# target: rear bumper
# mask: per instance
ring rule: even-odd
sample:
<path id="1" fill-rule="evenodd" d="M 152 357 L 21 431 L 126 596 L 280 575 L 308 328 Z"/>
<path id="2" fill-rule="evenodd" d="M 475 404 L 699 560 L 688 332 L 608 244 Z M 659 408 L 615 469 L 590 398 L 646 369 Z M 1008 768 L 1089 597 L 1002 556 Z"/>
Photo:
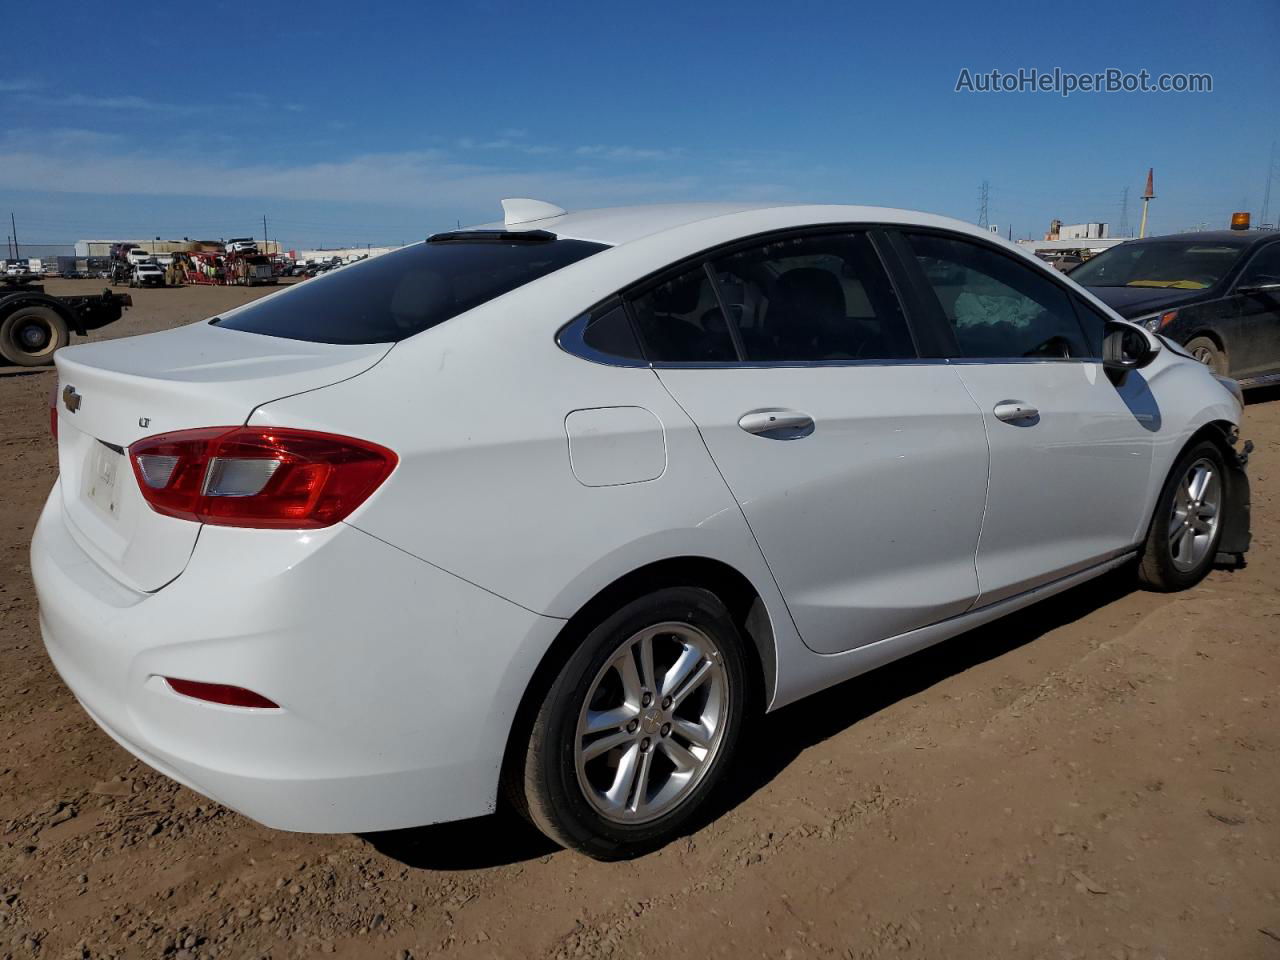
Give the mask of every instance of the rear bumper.
<path id="1" fill-rule="evenodd" d="M 345 525 L 304 533 L 205 528 L 186 572 L 156 594 L 136 593 L 105 574 L 69 536 L 56 487 L 36 528 L 31 554 L 44 640 L 54 666 L 93 719 L 122 746 L 160 772 L 271 827 L 312 832 L 353 832 L 398 828 L 479 815 L 493 810 L 510 723 L 529 678 L 564 621 L 538 616 Z M 281 705 L 280 710 L 248 710 L 205 703 L 174 693 L 162 678 L 168 676 L 248 687 Z"/>

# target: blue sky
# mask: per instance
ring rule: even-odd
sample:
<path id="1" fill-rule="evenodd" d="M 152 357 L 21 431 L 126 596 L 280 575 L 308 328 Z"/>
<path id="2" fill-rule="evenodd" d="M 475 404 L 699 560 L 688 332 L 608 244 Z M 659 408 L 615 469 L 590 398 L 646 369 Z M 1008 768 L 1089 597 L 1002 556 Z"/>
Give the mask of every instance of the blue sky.
<path id="1" fill-rule="evenodd" d="M 502 196 L 531 196 L 574 207 L 698 199 L 851 202 L 903 206 L 977 220 L 979 184 L 989 181 L 989 220 L 1022 236 L 1043 233 L 1050 219 L 1119 221 L 1122 190 L 1130 187 L 1129 220 L 1136 226 L 1146 169 L 1157 169 L 1150 232 L 1224 225 L 1232 209 L 1260 210 L 1271 143 L 1280 136 L 1280 7 L 1274 0 L 1230 3 L 925 4 L 789 3 L 407 3 L 247 5 L 239 1 L 107 16 L 100 4 L 74 3 L 49 19 L 38 6 L 20 6 L 0 74 L 0 212 L 14 211 L 24 241 L 260 234 L 265 212 L 271 236 L 291 245 L 404 242 L 451 225 L 495 218 Z M 1211 94 L 969 94 L 953 92 L 959 72 L 1056 67 L 1082 73 L 1105 69 L 1212 73 Z M 1270 201 L 1273 221 L 1280 206 L 1280 178 Z"/>

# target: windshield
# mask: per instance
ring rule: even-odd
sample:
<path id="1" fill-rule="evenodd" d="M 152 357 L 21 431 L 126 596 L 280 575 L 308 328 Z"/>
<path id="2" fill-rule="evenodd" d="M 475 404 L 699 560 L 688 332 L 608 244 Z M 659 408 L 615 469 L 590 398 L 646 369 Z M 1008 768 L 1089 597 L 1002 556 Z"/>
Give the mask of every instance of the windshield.
<path id="1" fill-rule="evenodd" d="M 1076 267 L 1071 273 L 1071 278 L 1080 284 L 1098 287 L 1144 287 L 1192 290 L 1206 289 L 1218 283 L 1242 254 L 1244 248 L 1234 245 L 1188 241 L 1184 242 L 1163 240 L 1156 242 L 1128 242 L 1112 248 Z"/>
<path id="2" fill-rule="evenodd" d="M 600 244 L 577 240 L 556 239 L 539 242 L 430 242 L 417 244 L 337 269 L 303 282 L 288 291 L 253 304 L 228 317 L 211 321 L 229 329 L 306 341 L 343 344 L 396 342 L 414 335 L 528 283 L 607 248 Z"/>

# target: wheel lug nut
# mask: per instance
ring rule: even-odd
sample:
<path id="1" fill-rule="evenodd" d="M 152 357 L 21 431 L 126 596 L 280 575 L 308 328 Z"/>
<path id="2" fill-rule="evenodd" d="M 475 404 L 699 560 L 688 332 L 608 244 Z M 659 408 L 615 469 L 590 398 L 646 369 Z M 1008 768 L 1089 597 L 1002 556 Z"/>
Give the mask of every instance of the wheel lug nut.
<path id="1" fill-rule="evenodd" d="M 653 699 L 652 694 L 646 692 L 642 697 L 642 706 L 647 707 L 651 705 Z"/>
<path id="2" fill-rule="evenodd" d="M 640 744 L 640 748 L 641 752 L 647 752 L 650 748 L 651 743 L 650 739 L 646 737 L 642 740 Z"/>
<path id="3" fill-rule="evenodd" d="M 633 719 L 629 721 L 626 728 L 628 733 L 633 733 L 637 730 L 639 725 L 638 720 Z"/>
<path id="4" fill-rule="evenodd" d="M 661 707 L 665 710 L 670 708 L 672 703 L 672 698 L 668 696 L 664 697 L 661 703 Z"/>
<path id="5" fill-rule="evenodd" d="M 660 732 L 663 737 L 669 736 L 671 729 L 671 723 L 666 723 L 661 726 Z"/>

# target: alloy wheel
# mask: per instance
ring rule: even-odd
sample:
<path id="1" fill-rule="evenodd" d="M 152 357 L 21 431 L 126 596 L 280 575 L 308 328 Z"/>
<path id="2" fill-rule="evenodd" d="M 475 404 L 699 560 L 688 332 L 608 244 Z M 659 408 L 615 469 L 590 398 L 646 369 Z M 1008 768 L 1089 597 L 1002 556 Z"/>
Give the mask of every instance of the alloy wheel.
<path id="1" fill-rule="evenodd" d="M 693 792 L 711 766 L 725 734 L 731 692 L 719 649 L 707 634 L 686 622 L 664 622 L 645 628 L 625 640 L 592 680 L 579 716 L 575 739 L 576 768 L 580 789 L 597 812 L 613 822 L 635 824 L 651 821 L 676 807 Z"/>
<path id="2" fill-rule="evenodd" d="M 1175 492 L 1169 524 L 1169 549 L 1175 569 L 1185 572 L 1197 567 L 1214 544 L 1221 511 L 1221 478 L 1215 464 L 1207 458 L 1200 458 L 1191 464 Z"/>

